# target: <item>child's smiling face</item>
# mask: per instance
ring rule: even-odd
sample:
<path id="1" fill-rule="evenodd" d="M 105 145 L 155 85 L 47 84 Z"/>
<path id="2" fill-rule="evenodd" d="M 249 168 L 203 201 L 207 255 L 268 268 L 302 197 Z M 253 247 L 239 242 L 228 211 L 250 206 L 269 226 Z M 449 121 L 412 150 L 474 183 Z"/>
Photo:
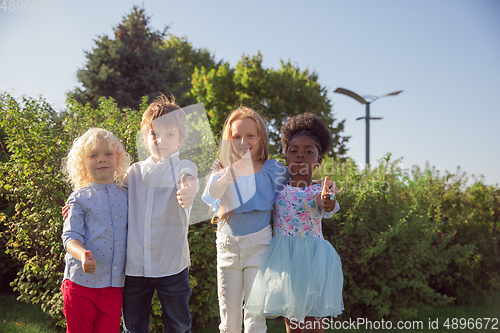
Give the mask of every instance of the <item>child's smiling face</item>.
<path id="1" fill-rule="evenodd" d="M 106 184 L 110 184 L 114 182 L 115 171 L 117 166 L 117 155 L 115 151 L 111 150 L 105 142 L 100 142 L 98 146 L 87 154 L 84 161 L 86 170 L 89 176 L 90 181 L 97 183 Z"/>
<path id="2" fill-rule="evenodd" d="M 148 148 L 151 153 L 155 163 L 163 159 L 167 158 L 171 155 L 178 150 L 181 144 L 180 135 L 178 128 L 174 126 L 171 127 L 155 126 L 149 129 L 147 136 L 147 142 Z"/>
<path id="3" fill-rule="evenodd" d="M 321 164 L 322 159 L 319 155 L 319 151 L 313 140 L 308 136 L 304 135 L 300 135 L 290 140 L 286 154 L 286 162 L 290 172 L 292 179 L 296 176 L 300 177 L 307 176 L 311 177 L 315 167 Z"/>
<path id="4" fill-rule="evenodd" d="M 254 120 L 249 118 L 242 118 L 234 121 L 231 125 L 231 137 L 233 141 L 233 148 L 235 152 L 239 157 L 243 157 L 245 155 L 249 152 L 253 162 L 258 159 L 260 146 L 258 132 L 256 124 Z"/>

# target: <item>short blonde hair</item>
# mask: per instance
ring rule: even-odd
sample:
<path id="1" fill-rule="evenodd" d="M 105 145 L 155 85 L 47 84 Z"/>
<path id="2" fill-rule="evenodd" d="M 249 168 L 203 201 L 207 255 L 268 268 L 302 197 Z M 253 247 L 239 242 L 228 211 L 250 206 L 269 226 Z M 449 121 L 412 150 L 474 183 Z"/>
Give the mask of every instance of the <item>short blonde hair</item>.
<path id="1" fill-rule="evenodd" d="M 64 161 L 63 170 L 64 174 L 74 190 L 88 186 L 90 179 L 84 163 L 87 154 L 98 147 L 102 142 L 106 143 L 108 148 L 116 153 L 117 157 L 117 166 L 115 172 L 115 181 L 120 184 L 126 174 L 131 161 L 129 154 L 125 150 L 119 139 L 110 132 L 100 128 L 92 128 L 73 141 L 73 145 L 69 152 L 67 157 Z"/>
<path id="2" fill-rule="evenodd" d="M 163 94 L 160 94 L 153 103 L 151 103 L 143 114 L 141 124 L 141 130 L 145 139 L 149 130 L 154 130 L 152 126 L 161 126 L 167 128 L 174 126 L 179 130 L 180 140 L 181 144 L 186 141 L 188 133 L 186 122 L 186 117 L 185 113 L 175 102 L 175 98 L 171 95 L 168 97 Z"/>
<path id="3" fill-rule="evenodd" d="M 265 162 L 269 156 L 268 137 L 265 124 L 261 116 L 257 112 L 250 108 L 242 106 L 240 106 L 227 117 L 223 127 L 222 140 L 219 150 L 219 157 L 223 166 L 228 168 L 229 164 L 229 155 L 235 153 L 232 143 L 232 136 L 231 127 L 233 122 L 240 119 L 251 119 L 255 122 L 259 139 L 259 161 Z"/>

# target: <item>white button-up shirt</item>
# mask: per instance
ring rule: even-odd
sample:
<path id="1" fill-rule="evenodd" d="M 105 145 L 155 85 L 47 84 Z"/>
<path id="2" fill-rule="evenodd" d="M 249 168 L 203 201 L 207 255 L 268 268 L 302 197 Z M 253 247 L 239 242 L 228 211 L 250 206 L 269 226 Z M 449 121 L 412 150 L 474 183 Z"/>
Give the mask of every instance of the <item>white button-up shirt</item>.
<path id="1" fill-rule="evenodd" d="M 129 227 L 127 247 L 126 275 L 132 276 L 157 278 L 178 274 L 190 265 L 190 257 L 187 234 L 189 223 L 189 216 L 191 208 L 183 209 L 179 204 L 176 197 L 177 190 L 180 186 L 180 179 L 183 174 L 189 174 L 197 178 L 197 168 L 195 164 L 187 160 L 180 160 L 177 151 L 168 158 L 162 160 L 155 164 L 152 157 L 140 162 L 134 163 L 129 169 L 123 185 L 128 188 L 129 194 Z"/>

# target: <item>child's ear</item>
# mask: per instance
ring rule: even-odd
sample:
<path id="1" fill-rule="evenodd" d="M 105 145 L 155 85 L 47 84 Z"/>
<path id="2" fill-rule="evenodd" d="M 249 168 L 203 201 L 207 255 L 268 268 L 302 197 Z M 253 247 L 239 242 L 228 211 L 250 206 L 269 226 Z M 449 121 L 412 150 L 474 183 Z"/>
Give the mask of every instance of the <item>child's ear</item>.
<path id="1" fill-rule="evenodd" d="M 318 158 L 317 162 L 318 166 L 320 166 L 322 162 L 322 159 L 319 155 Z"/>

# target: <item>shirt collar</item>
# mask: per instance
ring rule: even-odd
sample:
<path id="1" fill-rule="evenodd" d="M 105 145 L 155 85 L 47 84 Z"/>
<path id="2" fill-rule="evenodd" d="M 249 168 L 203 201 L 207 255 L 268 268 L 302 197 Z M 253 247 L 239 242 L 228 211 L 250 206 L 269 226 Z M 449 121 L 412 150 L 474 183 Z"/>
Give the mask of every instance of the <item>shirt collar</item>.
<path id="1" fill-rule="evenodd" d="M 95 182 L 89 181 L 89 185 L 92 189 L 101 190 L 112 189 L 116 189 L 117 187 L 117 186 L 116 182 L 109 184 L 93 183 Z"/>
<path id="2" fill-rule="evenodd" d="M 168 157 L 159 161 L 157 162 L 159 163 L 154 163 L 153 157 L 151 156 L 150 156 L 145 160 L 146 164 L 162 164 L 167 163 L 169 159 L 172 159 L 173 162 L 179 161 L 179 151 L 177 151 L 173 153 Z"/>

